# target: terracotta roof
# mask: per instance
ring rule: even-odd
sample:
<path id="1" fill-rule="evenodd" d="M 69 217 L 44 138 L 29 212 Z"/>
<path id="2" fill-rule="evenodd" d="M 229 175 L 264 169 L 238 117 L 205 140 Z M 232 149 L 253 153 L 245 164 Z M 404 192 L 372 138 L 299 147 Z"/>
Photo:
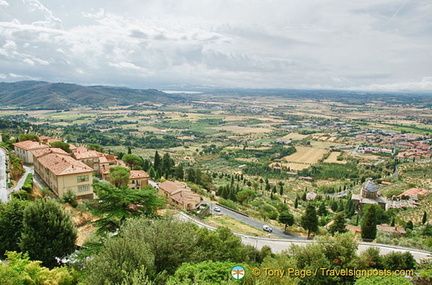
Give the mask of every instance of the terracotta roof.
<path id="1" fill-rule="evenodd" d="M 69 156 L 69 154 L 63 150 L 59 148 L 42 148 L 44 149 L 31 150 L 32 154 L 37 158 L 41 157 L 47 154 L 54 153 L 56 154 Z"/>
<path id="2" fill-rule="evenodd" d="M 104 156 L 100 157 L 99 158 L 99 163 L 101 164 L 105 164 L 109 163 L 106 157 Z"/>
<path id="3" fill-rule="evenodd" d="M 27 140 L 28 141 L 16 142 L 18 143 L 13 143 L 13 145 L 19 148 L 26 150 L 33 150 L 45 148 L 49 148 L 50 146 L 35 141 Z"/>
<path id="4" fill-rule="evenodd" d="M 196 201 L 194 200 L 200 199 L 200 195 L 197 194 L 191 191 L 181 191 L 169 197 L 172 199 L 172 200 L 180 204 L 184 204 L 186 201 L 191 200 Z"/>
<path id="5" fill-rule="evenodd" d="M 161 183 L 158 185 L 161 190 L 171 195 L 172 194 L 177 191 L 182 189 L 191 190 L 191 189 L 182 183 L 178 182 L 168 181 L 164 181 L 166 182 Z"/>
<path id="6" fill-rule="evenodd" d="M 75 158 L 79 160 L 84 159 L 94 158 L 98 158 L 102 156 L 103 156 L 103 154 L 94 150 L 89 150 L 81 151 L 79 150 L 80 146 L 74 154 L 73 154 Z"/>
<path id="7" fill-rule="evenodd" d="M 412 188 L 408 190 L 407 190 L 396 197 L 402 198 L 401 197 L 405 196 L 418 195 L 425 195 L 429 194 L 429 191 L 424 189 Z"/>
<path id="8" fill-rule="evenodd" d="M 149 175 L 143 170 L 131 170 L 130 173 L 130 179 L 138 179 L 149 178 Z"/>
<path id="9" fill-rule="evenodd" d="M 85 173 L 92 173 L 94 170 L 83 163 L 72 158 L 72 157 L 51 153 L 38 158 L 38 162 L 44 167 L 48 169 L 57 176 L 61 175 L 65 175 Z"/>

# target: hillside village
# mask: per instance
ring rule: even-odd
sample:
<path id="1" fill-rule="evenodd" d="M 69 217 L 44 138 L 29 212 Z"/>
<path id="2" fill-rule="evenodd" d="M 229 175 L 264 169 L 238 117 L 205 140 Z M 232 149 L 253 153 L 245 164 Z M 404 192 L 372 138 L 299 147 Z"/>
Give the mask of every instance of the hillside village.
<path id="1" fill-rule="evenodd" d="M 110 168 L 115 167 L 123 167 L 129 169 L 129 181 L 126 185 L 132 189 L 144 189 L 149 183 L 150 176 L 143 170 L 137 170 L 131 169 L 122 161 L 117 159 L 114 155 L 88 149 L 83 146 L 76 146 L 68 143 L 71 154 L 60 148 L 51 147 L 50 143 L 62 141 L 45 136 L 40 136 L 38 141 L 29 140 L 13 143 L 15 153 L 25 164 L 33 166 L 35 174 L 34 179 L 43 181 L 43 185 L 45 185 L 51 189 L 57 197 L 63 197 L 68 191 L 72 191 L 76 195 L 78 200 L 92 200 L 95 196 L 93 189 L 93 177 L 99 177 L 107 181 L 110 181 Z M 187 210 L 194 210 L 201 201 L 201 197 L 184 184 L 176 181 L 166 181 L 160 184 L 150 183 L 154 188 L 158 189 L 160 193 L 180 209 Z"/>

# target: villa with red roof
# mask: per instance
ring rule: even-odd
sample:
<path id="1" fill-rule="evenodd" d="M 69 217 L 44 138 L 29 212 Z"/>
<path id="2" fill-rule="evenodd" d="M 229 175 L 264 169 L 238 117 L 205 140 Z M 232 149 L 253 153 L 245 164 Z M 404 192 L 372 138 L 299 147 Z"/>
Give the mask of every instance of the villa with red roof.
<path id="1" fill-rule="evenodd" d="M 48 149 L 37 149 L 32 152 L 34 163 L 34 171 L 50 188 L 59 197 L 61 197 L 69 190 L 75 193 L 79 199 L 93 199 L 93 190 L 92 186 L 93 180 L 93 169 L 81 162 L 74 159 L 61 149 L 53 148 Z"/>

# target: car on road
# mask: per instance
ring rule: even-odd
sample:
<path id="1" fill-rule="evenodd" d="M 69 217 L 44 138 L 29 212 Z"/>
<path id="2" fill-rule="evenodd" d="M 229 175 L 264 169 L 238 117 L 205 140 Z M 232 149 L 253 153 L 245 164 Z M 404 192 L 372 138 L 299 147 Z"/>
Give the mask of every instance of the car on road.
<path id="1" fill-rule="evenodd" d="M 273 228 L 267 225 L 263 225 L 263 227 L 262 227 L 264 231 L 271 233 L 273 229 L 271 229 Z"/>
<path id="2" fill-rule="evenodd" d="M 214 212 L 221 212 L 221 209 L 217 207 L 215 207 L 214 210 Z"/>

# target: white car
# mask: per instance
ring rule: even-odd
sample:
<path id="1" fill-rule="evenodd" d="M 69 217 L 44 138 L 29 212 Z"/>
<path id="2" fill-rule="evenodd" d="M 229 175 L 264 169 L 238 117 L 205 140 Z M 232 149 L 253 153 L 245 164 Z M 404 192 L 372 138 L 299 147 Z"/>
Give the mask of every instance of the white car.
<path id="1" fill-rule="evenodd" d="M 267 225 L 263 225 L 263 227 L 262 227 L 264 231 L 271 233 L 272 231 L 272 227 L 271 227 Z"/>
<path id="2" fill-rule="evenodd" d="M 214 208 L 214 212 L 219 212 L 222 210 L 220 208 L 216 207 Z"/>

